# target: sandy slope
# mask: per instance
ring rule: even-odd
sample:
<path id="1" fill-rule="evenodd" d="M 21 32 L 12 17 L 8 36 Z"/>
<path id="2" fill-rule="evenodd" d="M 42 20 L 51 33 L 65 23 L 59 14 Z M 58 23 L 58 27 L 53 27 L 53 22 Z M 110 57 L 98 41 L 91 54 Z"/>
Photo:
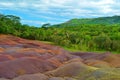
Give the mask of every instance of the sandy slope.
<path id="1" fill-rule="evenodd" d="M 52 45 L 41 42 L 40 41 L 28 40 L 13 36 L 9 35 L 0 35 L 0 80 L 120 80 L 120 55 L 118 54 L 105 53 L 101 54 L 93 53 L 89 53 L 77 52 L 73 53 L 66 51 L 63 49 L 57 46 Z"/>

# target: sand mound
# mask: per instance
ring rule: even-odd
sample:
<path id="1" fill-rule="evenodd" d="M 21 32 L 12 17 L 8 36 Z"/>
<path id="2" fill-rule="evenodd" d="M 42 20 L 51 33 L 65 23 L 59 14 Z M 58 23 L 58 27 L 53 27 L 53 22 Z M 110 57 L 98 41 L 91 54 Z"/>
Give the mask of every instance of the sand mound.
<path id="1" fill-rule="evenodd" d="M 47 75 L 59 77 L 66 77 L 67 76 L 68 77 L 81 76 L 85 74 L 87 74 L 97 69 L 97 68 L 92 67 L 84 65 L 85 64 L 81 64 L 81 62 L 73 62 L 66 64 L 58 68 L 57 69 L 46 73 Z"/>
<path id="2" fill-rule="evenodd" d="M 0 80 L 120 80 L 119 73 L 120 75 L 120 55 L 118 54 L 104 53 L 102 54 L 98 53 L 80 52 L 76 52 L 72 53 L 65 50 L 60 47 L 54 45 L 41 42 L 40 41 L 28 40 L 13 36 L 9 35 L 0 35 Z M 4 78 L 9 78 L 7 79 Z"/>
<path id="3" fill-rule="evenodd" d="M 37 74 L 33 74 L 29 75 L 31 74 L 27 75 L 19 76 L 19 77 L 12 79 L 15 80 L 48 80 L 48 77 L 43 74 L 39 74 L 41 73 Z"/>

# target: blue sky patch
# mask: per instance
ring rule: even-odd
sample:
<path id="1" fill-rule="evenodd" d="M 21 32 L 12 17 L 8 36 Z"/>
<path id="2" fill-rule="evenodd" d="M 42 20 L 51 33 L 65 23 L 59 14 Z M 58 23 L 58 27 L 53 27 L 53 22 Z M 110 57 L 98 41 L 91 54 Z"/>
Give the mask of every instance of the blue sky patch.
<path id="1" fill-rule="evenodd" d="M 107 16 L 120 15 L 120 0 L 0 0 L 0 13 L 5 14 L 10 14 L 15 15 L 21 17 L 21 22 L 24 24 L 28 24 L 32 26 L 38 26 L 38 27 L 45 23 L 58 24 L 70 20 L 68 19 L 77 18 L 87 18 L 100 17 Z"/>

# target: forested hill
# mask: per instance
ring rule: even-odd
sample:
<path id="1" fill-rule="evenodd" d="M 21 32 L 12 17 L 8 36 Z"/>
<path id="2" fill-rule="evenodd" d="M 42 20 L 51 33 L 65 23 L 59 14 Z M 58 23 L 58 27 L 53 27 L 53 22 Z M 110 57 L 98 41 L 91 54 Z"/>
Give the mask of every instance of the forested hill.
<path id="1" fill-rule="evenodd" d="M 77 26 L 85 24 L 86 25 L 107 25 L 120 24 L 120 16 L 113 16 L 109 17 L 103 17 L 95 18 L 91 18 L 77 19 L 79 18 L 72 19 L 64 23 L 55 25 L 54 26 L 66 27 L 67 26 Z"/>
<path id="2" fill-rule="evenodd" d="M 59 28 L 57 25 L 57 27 L 53 27 L 48 24 L 45 24 L 41 27 L 36 27 L 22 24 L 20 21 L 20 17 L 15 16 L 11 15 L 2 15 L 1 13 L 0 18 L 0 80 L 120 80 L 120 54 L 110 54 L 114 52 L 116 53 L 120 53 L 120 25 L 117 24 L 113 25 L 84 25 L 82 24 L 77 27 L 71 27 L 73 26 Z M 49 42 L 53 42 L 51 44 L 47 43 Z M 69 51 L 74 51 L 73 50 L 77 52 L 71 52 Z M 62 46 L 63 48 L 59 47 L 57 46 Z M 95 51 L 100 51 L 99 53 Z M 83 51 L 87 51 L 88 52 L 83 52 Z M 105 52 L 100 52 L 103 51 Z"/>
<path id="3" fill-rule="evenodd" d="M 75 51 L 73 50 L 82 51 L 108 51 L 115 52 L 119 53 L 120 51 L 120 18 L 119 16 L 107 17 L 102 18 L 86 19 L 73 19 L 69 21 L 62 24 L 50 26 L 50 24 L 44 24 L 44 25 L 40 27 L 36 27 L 22 24 L 20 21 L 20 17 L 15 16 L 11 15 L 6 15 L 0 14 L 0 34 L 9 34 L 20 37 L 28 39 L 36 40 L 53 42 L 54 43 L 65 48 L 65 49 Z M 100 24 L 97 24 L 98 23 Z M 103 23 L 105 24 L 102 24 Z"/>

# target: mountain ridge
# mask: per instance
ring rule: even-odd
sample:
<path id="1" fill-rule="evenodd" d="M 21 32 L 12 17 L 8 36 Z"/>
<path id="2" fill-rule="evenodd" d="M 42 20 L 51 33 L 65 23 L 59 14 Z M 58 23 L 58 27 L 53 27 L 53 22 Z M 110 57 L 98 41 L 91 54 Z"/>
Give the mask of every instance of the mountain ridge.
<path id="1" fill-rule="evenodd" d="M 97 24 L 102 25 L 107 25 L 120 24 L 120 15 L 115 15 L 113 16 L 104 17 L 90 18 L 79 18 L 81 19 L 77 18 L 71 19 L 63 23 L 54 25 L 52 26 L 76 26 L 85 24 L 86 25 L 99 25 Z"/>

